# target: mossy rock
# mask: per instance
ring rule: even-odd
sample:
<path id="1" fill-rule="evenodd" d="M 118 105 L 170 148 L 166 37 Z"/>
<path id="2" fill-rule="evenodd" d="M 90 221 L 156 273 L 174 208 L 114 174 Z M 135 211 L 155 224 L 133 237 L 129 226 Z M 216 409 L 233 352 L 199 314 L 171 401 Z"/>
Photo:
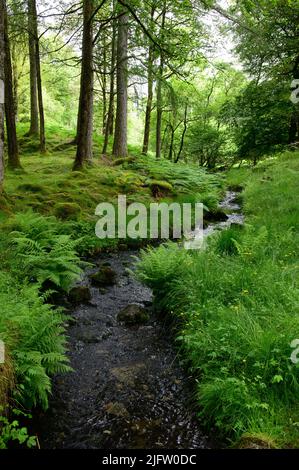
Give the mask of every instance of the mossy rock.
<path id="1" fill-rule="evenodd" d="M 261 433 L 262 434 L 251 434 L 247 433 L 249 434 L 244 434 L 237 443 L 235 447 L 235 448 L 242 449 L 273 449 L 277 448 L 277 446 L 275 442 L 271 437 Z"/>
<path id="2" fill-rule="evenodd" d="M 172 184 L 166 181 L 161 180 L 161 181 L 156 180 L 152 180 L 148 182 L 148 186 L 150 187 L 152 194 L 155 197 L 162 197 L 170 194 L 173 193 L 174 188 L 173 188 Z"/>
<path id="3" fill-rule="evenodd" d="M 79 305 L 81 304 L 90 302 L 92 297 L 91 294 L 90 290 L 88 286 L 76 286 L 71 289 L 68 295 L 68 299 L 72 304 Z"/>
<path id="4" fill-rule="evenodd" d="M 69 220 L 67 219 L 77 220 L 79 217 L 81 213 L 81 209 L 79 205 L 75 203 L 67 202 L 63 203 L 59 203 L 55 204 L 54 208 L 54 212 L 55 216 L 63 220 Z"/>
<path id="5" fill-rule="evenodd" d="M 111 267 L 107 266 L 102 266 L 97 273 L 94 274 L 90 276 L 91 281 L 94 286 L 101 288 L 102 287 L 115 285 L 116 281 L 117 274 Z"/>
<path id="6" fill-rule="evenodd" d="M 132 325 L 142 324 L 148 322 L 149 318 L 149 315 L 146 309 L 141 306 L 137 304 L 131 304 L 119 312 L 117 319 L 120 322 L 122 322 L 129 326 Z"/>

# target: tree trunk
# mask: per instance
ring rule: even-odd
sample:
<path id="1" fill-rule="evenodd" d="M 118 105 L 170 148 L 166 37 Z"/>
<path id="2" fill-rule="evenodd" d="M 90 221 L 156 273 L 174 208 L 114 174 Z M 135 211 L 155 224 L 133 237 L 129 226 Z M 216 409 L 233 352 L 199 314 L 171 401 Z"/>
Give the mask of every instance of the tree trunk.
<path id="1" fill-rule="evenodd" d="M 149 48 L 148 65 L 148 92 L 146 110 L 145 121 L 144 134 L 142 154 L 147 155 L 149 146 L 149 142 L 151 122 L 151 116 L 153 97 L 153 67 L 154 53 L 154 49 L 151 44 Z"/>
<path id="2" fill-rule="evenodd" d="M 45 127 L 44 109 L 43 102 L 43 93 L 42 86 L 41 69 L 40 58 L 39 39 L 38 34 L 37 19 L 36 0 L 30 0 L 33 4 L 33 25 L 35 33 L 35 49 L 36 61 L 37 83 L 38 100 L 39 118 L 39 124 L 40 130 L 39 128 L 40 140 L 40 149 L 41 153 L 46 153 Z"/>
<path id="3" fill-rule="evenodd" d="M 182 151 L 184 146 L 185 137 L 187 130 L 187 122 L 188 108 L 188 104 L 187 102 L 185 106 L 184 123 L 184 127 L 183 132 L 181 138 L 180 146 L 178 154 L 176 159 L 175 162 L 176 163 L 178 162 L 181 156 Z"/>
<path id="4" fill-rule="evenodd" d="M 105 135 L 105 131 L 107 124 L 107 54 L 106 47 L 107 49 L 106 38 L 105 34 L 104 32 L 103 39 L 103 68 L 102 87 L 103 103 L 102 124 L 102 129 L 101 131 L 102 135 Z"/>
<path id="5" fill-rule="evenodd" d="M 4 31 L 5 53 L 5 109 L 6 123 L 7 133 L 8 155 L 8 166 L 12 169 L 21 168 L 19 157 L 19 153 L 16 129 L 15 112 L 14 98 L 13 91 L 13 82 L 12 67 L 10 50 L 10 46 L 8 34 L 8 26 L 6 4 L 5 0 L 4 1 Z"/>
<path id="6" fill-rule="evenodd" d="M 38 135 L 39 133 L 38 99 L 37 88 L 37 75 L 36 52 L 36 42 L 35 37 L 37 36 L 37 32 L 35 28 L 36 21 L 34 13 L 34 0 L 28 0 L 28 29 L 29 51 L 30 75 L 30 127 L 28 135 Z"/>
<path id="7" fill-rule="evenodd" d="M 92 17 L 94 12 L 94 0 L 84 0 L 83 5 L 83 28 L 82 51 L 81 78 L 77 131 L 77 150 L 73 170 L 81 170 L 86 163 L 90 163 L 92 159 L 92 145 L 93 123 L 93 83 L 94 79 L 93 60 L 93 21 Z"/>
<path id="8" fill-rule="evenodd" d="M 113 20 L 112 33 L 111 54 L 110 75 L 110 79 L 109 100 L 108 111 L 106 123 L 104 144 L 103 147 L 102 154 L 106 155 L 109 141 L 109 135 L 113 135 L 114 119 L 114 102 L 115 80 L 115 72 L 116 50 L 116 22 L 117 21 Z"/>
<path id="9" fill-rule="evenodd" d="M 156 95 L 157 103 L 157 111 L 156 134 L 156 158 L 159 159 L 161 158 L 161 138 L 162 116 L 163 112 L 162 97 L 162 84 L 164 68 L 164 54 L 162 50 L 160 53 L 160 61 L 158 74 L 157 87 Z M 160 38 L 160 42 L 163 47 L 163 40 L 165 24 L 166 14 L 166 7 L 164 1 L 164 5 L 162 15 L 161 31 Z"/>
<path id="10" fill-rule="evenodd" d="M 2 191 L 4 176 L 4 93 L 4 58 L 5 54 L 4 35 L 4 13 L 5 9 L 4 0 L 0 0 L 0 194 Z"/>
<path id="11" fill-rule="evenodd" d="M 12 68 L 13 78 L 13 91 L 14 101 L 15 117 L 17 123 L 18 121 L 18 111 L 19 107 L 18 100 L 19 81 L 18 74 L 17 55 L 15 43 L 11 49 Z"/>
<path id="12" fill-rule="evenodd" d="M 168 156 L 168 160 L 171 161 L 173 160 L 173 156 L 174 144 L 175 131 L 174 127 L 170 124 L 169 123 L 170 131 L 170 143 Z"/>
<path id="13" fill-rule="evenodd" d="M 127 147 L 127 100 L 128 92 L 127 88 L 128 72 L 128 61 L 127 57 L 128 39 L 128 16 L 125 10 L 122 9 L 122 13 L 118 21 L 117 57 L 117 105 L 115 126 L 113 150 L 113 155 L 117 157 L 126 157 L 128 152 Z"/>
<path id="14" fill-rule="evenodd" d="M 153 71 L 154 61 L 154 47 L 151 42 L 149 46 L 148 61 L 148 90 L 146 110 L 145 121 L 144 131 L 143 146 L 142 153 L 147 156 L 149 146 L 149 142 L 151 123 L 151 117 L 153 97 L 153 91 L 154 75 Z M 156 7 L 152 7 L 151 14 L 151 25 L 154 18 L 155 8 Z"/>

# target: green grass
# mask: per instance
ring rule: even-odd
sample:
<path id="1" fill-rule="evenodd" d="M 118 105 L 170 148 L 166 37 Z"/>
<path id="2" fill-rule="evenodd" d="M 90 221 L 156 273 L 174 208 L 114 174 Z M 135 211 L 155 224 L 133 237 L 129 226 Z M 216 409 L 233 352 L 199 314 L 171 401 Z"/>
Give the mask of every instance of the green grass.
<path id="1" fill-rule="evenodd" d="M 154 289 L 157 309 L 162 313 L 170 315 L 176 320 L 179 329 L 178 340 L 183 358 L 190 367 L 196 381 L 196 396 L 199 416 L 210 430 L 216 428 L 220 436 L 232 444 L 244 439 L 261 440 L 264 446 L 299 447 L 299 407 L 298 403 L 299 383 L 299 365 L 294 365 L 290 359 L 292 351 L 290 344 L 295 338 L 299 338 L 299 304 L 298 275 L 299 212 L 298 197 L 299 154 L 288 153 L 253 170 L 248 169 L 232 170 L 228 177 L 229 184 L 244 186 L 244 209 L 246 217 L 246 228 L 242 231 L 233 229 L 213 236 L 205 252 L 188 252 L 173 244 L 145 251 L 137 268 L 138 277 Z"/>

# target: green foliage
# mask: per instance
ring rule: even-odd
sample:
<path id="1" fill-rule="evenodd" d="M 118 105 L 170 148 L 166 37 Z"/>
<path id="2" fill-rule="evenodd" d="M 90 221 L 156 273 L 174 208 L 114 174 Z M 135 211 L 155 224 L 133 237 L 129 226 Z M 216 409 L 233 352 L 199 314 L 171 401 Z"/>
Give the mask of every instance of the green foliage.
<path id="1" fill-rule="evenodd" d="M 33 284 L 17 283 L 15 279 L 8 274 L 0 273 L 0 301 L 1 305 L 0 330 L 0 336 L 10 354 L 12 360 L 17 383 L 17 389 L 15 398 L 29 408 L 40 403 L 46 409 L 48 405 L 48 395 L 51 389 L 50 375 L 69 370 L 65 353 L 66 339 L 64 333 L 64 323 L 66 318 L 61 311 L 52 309 L 39 294 L 39 286 Z"/>
<path id="2" fill-rule="evenodd" d="M 153 181 L 164 181 L 170 184 L 176 194 L 204 193 L 210 193 L 219 196 L 219 192 L 223 185 L 223 181 L 219 175 L 208 174 L 205 170 L 194 165 L 187 165 L 179 163 L 174 164 L 166 160 L 158 161 L 149 157 L 141 157 L 129 166 L 145 175 L 149 178 L 148 183 L 149 185 Z"/>
<path id="3" fill-rule="evenodd" d="M 5 230 L 9 231 L 7 238 L 7 242 L 11 247 L 9 262 L 16 277 L 25 278 L 36 281 L 42 286 L 47 280 L 60 288 L 67 291 L 78 278 L 82 271 L 80 266 L 83 266 L 76 252 L 76 247 L 80 242 L 80 240 L 72 240 L 70 236 L 59 233 L 59 227 L 54 217 L 46 217 L 30 212 L 27 212 L 18 214 L 7 222 Z"/>
<path id="4" fill-rule="evenodd" d="M 237 154 L 239 159 L 251 159 L 255 165 L 262 156 L 273 153 L 276 149 L 279 150 L 289 142 L 289 129 L 292 110 L 289 100 L 290 95 L 289 84 L 284 82 L 267 81 L 257 85 L 256 82 L 251 82 L 233 101 L 229 101 L 223 106 L 222 113 L 222 118 L 227 122 L 229 122 L 233 130 L 235 142 L 237 147 Z"/>
<path id="5" fill-rule="evenodd" d="M 36 446 L 36 440 L 35 436 L 30 436 L 28 433 L 27 428 L 23 427 L 20 427 L 18 420 L 14 419 L 11 421 L 6 417 L 0 415 L 0 432 L 1 430 L 0 439 L 0 449 L 7 449 L 8 444 L 13 441 L 18 441 L 19 445 L 23 445 L 28 448 L 32 448 Z M 13 410 L 13 415 L 18 416 L 20 414 L 20 410 Z M 24 415 L 28 418 L 32 417 L 29 415 Z M 23 415 L 25 413 L 21 413 Z"/>
<path id="6" fill-rule="evenodd" d="M 198 382 L 197 393 L 201 416 L 209 427 L 216 427 L 220 434 L 236 439 L 246 432 L 254 434 L 263 433 L 275 437 L 277 444 L 298 441 L 298 431 L 289 423 L 298 421 L 299 368 L 289 360 L 292 352 L 290 344 L 298 336 L 299 326 L 298 307 L 299 303 L 298 274 L 298 221 L 299 217 L 297 199 L 298 155 L 287 155 L 274 165 L 261 167 L 261 172 L 253 172 L 245 192 L 245 209 L 247 216 L 247 225 L 244 230 L 231 230 L 215 235 L 205 252 L 188 252 L 173 244 L 145 251 L 137 267 L 137 277 L 154 289 L 156 308 L 180 322 L 180 333 L 178 339 L 183 354 Z"/>

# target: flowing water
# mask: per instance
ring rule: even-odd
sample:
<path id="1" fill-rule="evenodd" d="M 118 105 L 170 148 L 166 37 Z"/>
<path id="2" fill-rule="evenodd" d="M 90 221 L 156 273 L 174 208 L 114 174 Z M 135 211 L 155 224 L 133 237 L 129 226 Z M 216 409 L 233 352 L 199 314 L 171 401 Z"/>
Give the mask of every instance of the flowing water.
<path id="1" fill-rule="evenodd" d="M 117 321 L 119 311 L 131 304 L 138 304 L 150 310 L 152 301 L 152 293 L 129 274 L 127 268 L 132 268 L 134 261 L 131 255 L 138 255 L 138 252 L 127 251 L 100 256 L 95 262 L 95 268 L 88 270 L 80 284 L 89 286 L 92 294 L 92 301 L 71 311 L 71 321 L 68 329 L 69 341 L 69 355 L 73 372 L 55 378 L 49 412 L 38 416 L 38 438 L 42 448 L 131 449 L 183 449 L 209 448 L 214 445 L 203 432 L 193 407 L 192 378 L 188 376 L 177 355 L 169 325 L 163 323 L 152 314 L 146 324 L 139 326 L 125 326 Z M 240 207 L 234 201 L 237 194 L 229 191 L 221 205 L 222 210 L 229 211 L 229 217 L 227 221 L 212 224 L 204 230 L 206 235 L 229 226 L 233 223 L 243 223 Z M 109 264 L 117 274 L 117 281 L 115 285 L 101 290 L 90 285 L 90 274 L 96 272 L 102 263 Z"/>

